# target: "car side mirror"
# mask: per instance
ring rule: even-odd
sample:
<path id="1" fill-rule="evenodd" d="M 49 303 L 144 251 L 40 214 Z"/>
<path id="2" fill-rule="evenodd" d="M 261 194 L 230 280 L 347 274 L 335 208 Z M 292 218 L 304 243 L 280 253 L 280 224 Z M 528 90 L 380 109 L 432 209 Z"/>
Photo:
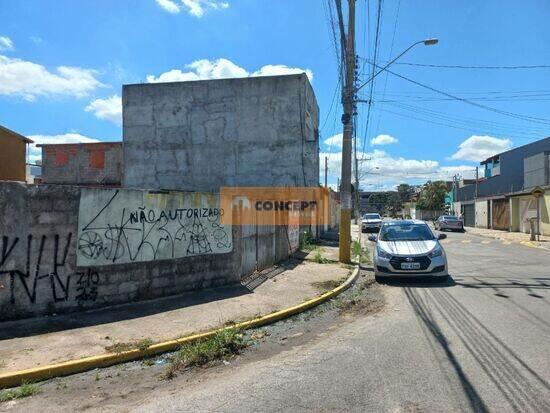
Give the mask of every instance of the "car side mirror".
<path id="1" fill-rule="evenodd" d="M 447 235 L 446 234 L 442 234 L 442 233 L 438 235 L 438 240 L 442 240 L 447 238 Z"/>
<path id="2" fill-rule="evenodd" d="M 372 242 L 377 242 L 377 235 L 372 234 L 368 236 L 368 240 Z"/>

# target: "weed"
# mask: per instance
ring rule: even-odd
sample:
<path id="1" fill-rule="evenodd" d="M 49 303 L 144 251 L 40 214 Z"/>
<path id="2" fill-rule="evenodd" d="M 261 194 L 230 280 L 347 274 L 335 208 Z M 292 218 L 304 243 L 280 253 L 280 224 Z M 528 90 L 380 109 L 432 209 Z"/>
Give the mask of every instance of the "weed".
<path id="1" fill-rule="evenodd" d="M 332 260 L 326 258 L 322 256 L 322 251 L 321 249 L 317 249 L 314 256 L 313 260 L 317 263 L 322 264 L 332 263 Z"/>
<path id="2" fill-rule="evenodd" d="M 26 382 L 21 385 L 20 387 L 12 389 L 4 390 L 0 392 L 0 402 L 4 402 L 31 396 L 37 394 L 41 392 L 41 390 L 39 386 L 35 384 Z"/>
<path id="3" fill-rule="evenodd" d="M 143 361 L 143 365 L 148 366 L 153 366 L 155 363 L 154 359 L 148 358 L 149 359 L 144 359 Z"/>
<path id="4" fill-rule="evenodd" d="M 142 351 L 146 349 L 153 344 L 152 340 L 148 338 L 144 339 L 138 340 L 131 342 L 125 342 L 115 343 L 111 345 L 105 347 L 105 351 L 112 353 L 119 353 L 131 350 L 138 349 Z"/>
<path id="5" fill-rule="evenodd" d="M 367 264 L 371 262 L 371 258 L 367 247 L 362 247 L 359 241 L 355 240 L 354 240 L 351 245 L 351 251 L 353 256 L 355 257 L 359 257 L 359 262 L 362 263 L 367 263 Z"/>
<path id="6" fill-rule="evenodd" d="M 206 339 L 183 345 L 171 359 L 168 368 L 163 376 L 166 380 L 174 377 L 177 371 L 188 367 L 204 365 L 216 359 L 223 358 L 240 353 L 242 349 L 246 347 L 247 343 L 240 332 L 233 329 L 225 329 Z"/>
<path id="7" fill-rule="evenodd" d="M 95 381 L 99 381 L 101 378 L 99 372 L 96 372 L 95 377 Z"/>
<path id="8" fill-rule="evenodd" d="M 305 251 L 310 251 L 314 249 L 315 249 L 315 244 L 314 239 L 311 232 L 310 231 L 306 231 L 300 238 L 300 250 Z"/>

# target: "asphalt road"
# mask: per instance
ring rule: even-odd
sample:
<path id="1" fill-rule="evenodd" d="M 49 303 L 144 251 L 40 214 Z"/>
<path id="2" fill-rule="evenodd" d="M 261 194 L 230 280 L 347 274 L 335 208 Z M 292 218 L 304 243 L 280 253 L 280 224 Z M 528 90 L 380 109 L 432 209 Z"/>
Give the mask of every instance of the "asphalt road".
<path id="1" fill-rule="evenodd" d="M 123 365 L 47 383 L 42 394 L 0 408 L 13 411 L 49 411 L 70 410 L 164 412 L 168 411 L 263 412 L 293 411 L 422 412 L 550 412 L 550 251 L 457 233 L 449 235 L 445 243 L 452 278 L 444 283 L 399 281 L 376 288 L 386 297 L 384 310 L 371 314 L 355 314 L 320 320 L 323 316 L 305 315 L 301 322 L 289 320 L 273 330 L 281 329 L 285 337 L 272 334 L 265 343 L 232 361 L 215 367 L 184 373 L 167 383 L 157 380 L 162 366 L 145 368 L 141 363 L 130 363 L 126 371 Z"/>
<path id="2" fill-rule="evenodd" d="M 386 310 L 378 315 L 362 317 L 326 333 L 321 339 L 291 348 L 272 357 L 245 364 L 192 385 L 180 392 L 154 395 L 136 410 L 141 411 L 321 411 L 447 412 L 452 411 L 537 412 L 550 411 L 550 252 L 516 244 L 505 245 L 500 241 L 485 239 L 464 234 L 449 234 L 445 247 L 453 280 L 445 284 L 398 282 L 383 287 L 388 301 Z"/>

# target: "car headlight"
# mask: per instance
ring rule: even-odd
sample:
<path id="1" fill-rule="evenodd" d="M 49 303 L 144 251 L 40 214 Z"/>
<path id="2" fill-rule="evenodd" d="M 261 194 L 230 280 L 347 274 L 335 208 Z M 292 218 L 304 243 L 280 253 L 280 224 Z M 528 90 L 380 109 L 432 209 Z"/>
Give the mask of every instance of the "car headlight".
<path id="1" fill-rule="evenodd" d="M 443 251 L 441 247 L 440 246 L 436 246 L 430 253 L 429 256 L 430 258 L 434 258 L 442 255 Z"/>
<path id="2" fill-rule="evenodd" d="M 377 255 L 382 258 L 387 259 L 391 259 L 392 257 L 392 255 L 388 253 L 378 246 L 377 249 Z"/>

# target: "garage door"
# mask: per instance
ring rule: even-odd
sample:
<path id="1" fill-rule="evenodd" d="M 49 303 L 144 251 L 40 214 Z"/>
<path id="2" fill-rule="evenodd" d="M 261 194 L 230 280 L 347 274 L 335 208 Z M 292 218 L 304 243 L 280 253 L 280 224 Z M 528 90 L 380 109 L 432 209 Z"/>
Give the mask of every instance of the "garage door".
<path id="1" fill-rule="evenodd" d="M 462 212 L 465 226 L 474 227 L 475 225 L 475 209 L 474 204 L 470 204 L 466 205 L 462 205 Z"/>
<path id="2" fill-rule="evenodd" d="M 492 228 L 500 230 L 509 230 L 510 224 L 510 212 L 509 201 L 506 199 L 499 200 L 493 200 L 492 217 Z"/>

